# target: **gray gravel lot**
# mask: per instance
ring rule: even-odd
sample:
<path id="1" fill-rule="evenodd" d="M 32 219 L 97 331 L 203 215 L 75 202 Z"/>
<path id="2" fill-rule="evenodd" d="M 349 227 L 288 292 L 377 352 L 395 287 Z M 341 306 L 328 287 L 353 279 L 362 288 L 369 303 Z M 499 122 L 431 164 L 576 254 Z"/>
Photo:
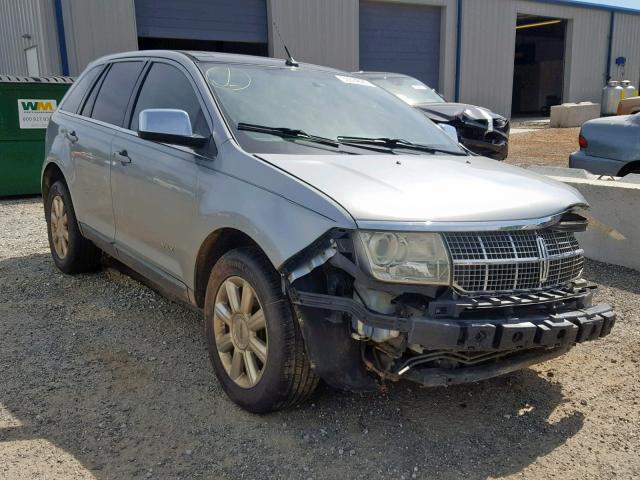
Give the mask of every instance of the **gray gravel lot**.
<path id="1" fill-rule="evenodd" d="M 307 405 L 268 416 L 256 416 L 242 411 L 226 399 L 209 366 L 200 315 L 168 300 L 112 267 L 92 275 L 66 276 L 57 271 L 50 259 L 40 198 L 0 202 L 0 479 L 62 478 L 126 479 L 131 478 L 404 478 L 481 479 L 494 478 L 567 479 L 640 478 L 640 314 L 640 273 L 596 262 L 587 262 L 586 277 L 600 284 L 599 299 L 615 304 L 621 318 L 608 338 L 578 346 L 566 356 L 525 371 L 473 385 L 427 390 L 408 384 L 393 385 L 387 394 L 353 395 L 323 387 Z"/>

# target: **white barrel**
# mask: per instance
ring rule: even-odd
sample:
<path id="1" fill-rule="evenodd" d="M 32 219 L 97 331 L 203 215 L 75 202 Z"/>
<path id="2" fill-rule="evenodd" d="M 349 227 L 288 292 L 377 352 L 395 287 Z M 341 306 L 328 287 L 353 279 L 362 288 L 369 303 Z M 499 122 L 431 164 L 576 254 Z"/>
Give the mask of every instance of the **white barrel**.
<path id="1" fill-rule="evenodd" d="M 637 96 L 637 91 L 635 86 L 633 86 L 629 80 L 623 80 L 621 86 L 623 87 L 624 91 L 624 98 L 628 98 Z"/>
<path id="2" fill-rule="evenodd" d="M 604 87 L 602 94 L 602 115 L 616 115 L 618 106 L 624 92 L 624 89 L 620 86 L 618 81 L 610 80 L 607 86 Z"/>

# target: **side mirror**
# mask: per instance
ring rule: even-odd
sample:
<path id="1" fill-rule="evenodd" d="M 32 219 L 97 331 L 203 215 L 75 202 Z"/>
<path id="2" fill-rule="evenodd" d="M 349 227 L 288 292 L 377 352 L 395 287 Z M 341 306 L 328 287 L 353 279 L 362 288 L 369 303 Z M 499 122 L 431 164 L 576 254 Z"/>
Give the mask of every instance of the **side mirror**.
<path id="1" fill-rule="evenodd" d="M 446 134 L 457 144 L 459 143 L 459 139 L 457 131 L 453 126 L 446 124 L 438 124 L 438 127 Z"/>
<path id="2" fill-rule="evenodd" d="M 197 134 L 193 134 L 189 116 L 186 111 L 175 109 L 147 109 L 140 112 L 139 119 L 138 136 L 143 139 L 164 143 L 197 147 L 203 146 L 207 142 L 207 138 Z"/>

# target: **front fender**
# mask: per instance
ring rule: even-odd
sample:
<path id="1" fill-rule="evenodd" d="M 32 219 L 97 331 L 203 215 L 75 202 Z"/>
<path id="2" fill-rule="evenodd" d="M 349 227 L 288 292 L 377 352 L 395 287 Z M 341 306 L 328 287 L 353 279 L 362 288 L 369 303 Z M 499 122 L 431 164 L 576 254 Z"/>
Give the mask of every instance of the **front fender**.
<path id="1" fill-rule="evenodd" d="M 193 241 L 192 252 L 198 252 L 200 246 L 211 233 L 221 228 L 231 228 L 241 231 L 252 239 L 260 246 L 276 269 L 280 269 L 288 259 L 305 248 L 329 230 L 335 228 L 356 229 L 356 223 L 346 211 L 319 191 L 273 166 L 261 160 L 238 151 L 235 147 L 227 148 L 223 145 L 220 149 L 218 158 L 203 167 L 198 175 L 196 232 L 192 236 Z M 186 277 L 190 279 L 194 278 L 195 258 Z"/>

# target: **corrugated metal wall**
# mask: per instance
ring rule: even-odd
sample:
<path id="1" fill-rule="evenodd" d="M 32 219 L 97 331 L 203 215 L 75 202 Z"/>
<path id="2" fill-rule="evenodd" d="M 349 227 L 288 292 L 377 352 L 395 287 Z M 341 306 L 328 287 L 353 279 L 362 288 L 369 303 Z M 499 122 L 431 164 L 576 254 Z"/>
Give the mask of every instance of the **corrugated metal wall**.
<path id="1" fill-rule="evenodd" d="M 359 70 L 359 0 L 268 0 L 269 22 L 269 40 L 271 56 L 285 58 L 285 53 L 272 25 L 275 20 L 294 57 L 302 61 L 330 66 L 350 71 Z M 439 89 L 449 98 L 453 98 L 455 85 L 456 17 L 456 0 L 375 0 L 390 3 L 416 4 L 442 7 L 440 46 Z"/>
<path id="2" fill-rule="evenodd" d="M 360 45 L 360 69 L 371 71 L 391 71 L 410 75 L 435 88 L 439 86 L 441 8 L 432 6 L 399 4 L 394 4 L 372 1 L 362 1 L 360 5 L 359 41 Z"/>
<path id="3" fill-rule="evenodd" d="M 173 0 L 135 0 L 136 20 L 139 37 L 209 40 L 267 43 L 267 9 L 265 0 L 244 0 L 240 2 L 236 0 L 190 0 L 186 9 L 184 2 L 177 2 Z"/>
<path id="4" fill-rule="evenodd" d="M 515 41 L 515 27 L 518 13 L 533 14 L 568 20 L 565 65 L 564 101 L 600 101 L 601 90 L 604 84 L 607 54 L 609 22 L 610 15 L 607 11 L 547 4 L 533 1 L 477 0 L 465 0 L 463 10 L 461 81 L 460 88 L 462 101 L 482 105 L 509 116 L 511 111 Z M 636 22 L 640 23 L 640 16 L 636 16 Z"/>
<path id="5" fill-rule="evenodd" d="M 137 40 L 134 0 L 62 0 L 70 75 L 77 75 L 93 60 L 107 54 L 138 49 Z"/>
<path id="6" fill-rule="evenodd" d="M 611 72 L 613 78 L 615 79 L 617 74 L 617 69 L 615 63 L 616 58 L 621 56 L 626 57 L 627 63 L 625 67 L 625 79 L 631 80 L 633 84 L 638 89 L 640 85 L 640 15 L 635 15 L 616 13 L 614 21 L 614 33 L 612 45 Z"/>
<path id="7" fill-rule="evenodd" d="M 463 0 L 462 50 L 460 84 L 461 100 L 486 106 L 506 115 L 510 115 L 512 92 L 516 18 L 518 12 L 568 19 L 564 96 L 565 101 L 600 101 L 600 93 L 605 79 L 610 13 L 603 10 L 557 5 L 527 0 Z M 284 52 L 271 23 L 276 21 L 294 56 L 302 60 L 348 70 L 357 70 L 359 66 L 359 0 L 267 0 L 270 53 L 283 59 Z M 66 38 L 71 74 L 78 74 L 88 62 L 104 54 L 137 48 L 134 0 L 62 0 L 65 22 Z M 0 73 L 26 74 L 25 48 L 38 44 L 41 75 L 61 74 L 53 0 L 3 0 L 0 4 Z M 422 4 L 444 7 L 441 22 L 440 89 L 451 99 L 455 88 L 456 22 L 456 0 L 379 0 L 390 2 Z M 627 56 L 627 76 L 638 85 L 640 79 L 640 15 L 616 13 L 612 61 L 618 56 Z M 32 39 L 28 41 L 20 37 L 25 33 L 32 34 Z"/>
<path id="8" fill-rule="evenodd" d="M 40 76 L 61 75 L 61 71 L 58 41 L 53 0 L 3 0 L 0 4 L 0 74 L 28 75 L 25 49 L 34 46 L 38 46 L 38 53 Z M 31 35 L 30 39 L 21 38 L 24 34 Z"/>
<path id="9" fill-rule="evenodd" d="M 353 70 L 357 68 L 359 51 L 358 28 L 358 0 L 269 0 L 268 5 L 269 31 L 269 47 L 270 55 L 281 58 L 287 58 L 273 27 L 275 21 L 284 40 L 295 58 L 302 61 L 325 65 L 346 70 Z"/>

